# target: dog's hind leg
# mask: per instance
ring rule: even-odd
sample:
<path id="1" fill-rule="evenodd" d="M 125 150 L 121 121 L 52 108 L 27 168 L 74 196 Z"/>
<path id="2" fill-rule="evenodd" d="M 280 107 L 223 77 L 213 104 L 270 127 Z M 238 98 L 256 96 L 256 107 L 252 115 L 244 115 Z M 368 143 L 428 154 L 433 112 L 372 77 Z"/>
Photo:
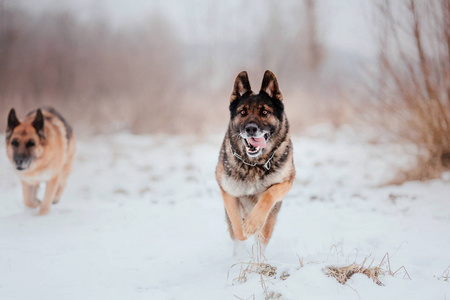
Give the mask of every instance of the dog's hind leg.
<path id="1" fill-rule="evenodd" d="M 58 188 L 59 182 L 59 176 L 56 176 L 56 177 L 52 179 L 46 183 L 46 188 L 44 198 L 41 204 L 41 209 L 40 207 L 39 215 L 44 215 L 48 213 L 50 209 L 50 207 L 55 197 Z"/>
<path id="2" fill-rule="evenodd" d="M 65 182 L 60 182 L 57 189 L 54 199 L 52 202 L 52 204 L 57 204 L 59 201 L 61 197 L 61 196 L 66 184 L 66 180 L 63 181 Z"/>
<path id="3" fill-rule="evenodd" d="M 282 202 L 280 201 L 275 204 L 272 209 L 268 216 L 264 225 L 258 235 L 258 239 L 264 247 L 267 245 L 272 235 L 273 231 L 276 221 L 277 215 L 280 209 Z"/>
<path id="4" fill-rule="evenodd" d="M 59 201 L 61 197 L 63 191 L 66 185 L 68 176 L 72 170 L 73 160 L 73 156 L 74 155 L 70 156 L 68 161 L 64 166 L 61 173 L 59 181 L 58 186 L 54 199 L 52 203 L 56 205 Z"/>
<path id="5" fill-rule="evenodd" d="M 36 197 L 39 184 L 32 185 L 24 182 L 23 180 L 22 182 L 22 189 L 23 191 L 24 203 L 27 207 L 34 208 L 38 207 L 40 205 L 40 201 Z"/>
<path id="6" fill-rule="evenodd" d="M 67 178 L 68 174 L 65 174 L 63 173 L 58 183 L 58 186 L 56 191 L 55 196 L 52 202 L 53 204 L 57 204 L 59 201 L 61 197 L 63 191 L 65 187 L 67 182 Z"/>

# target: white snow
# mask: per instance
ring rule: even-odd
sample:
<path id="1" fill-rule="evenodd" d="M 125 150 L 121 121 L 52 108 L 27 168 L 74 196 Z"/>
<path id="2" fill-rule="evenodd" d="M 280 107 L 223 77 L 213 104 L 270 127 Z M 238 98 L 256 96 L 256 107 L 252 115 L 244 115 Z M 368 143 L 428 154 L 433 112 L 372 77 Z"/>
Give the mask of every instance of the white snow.
<path id="1" fill-rule="evenodd" d="M 140 136 L 118 134 L 79 140 L 75 168 L 60 203 L 53 206 L 49 215 L 39 218 L 36 211 L 23 206 L 20 183 L 6 157 L 4 143 L 0 149 L 0 299 L 238 299 L 265 299 L 259 274 L 250 274 L 246 283 L 232 285 L 240 270 L 239 260 L 248 260 L 247 256 L 233 257 L 233 243 L 228 236 L 222 200 L 213 175 L 223 135 L 206 137 Z M 268 291 L 287 299 L 450 299 L 450 283 L 439 278 L 450 264 L 450 177 L 447 172 L 442 179 L 425 182 L 410 182 L 400 186 L 376 186 L 391 179 L 396 171 L 411 160 L 395 145 L 375 145 L 366 143 L 344 130 L 331 137 L 307 134 L 293 138 L 297 173 L 295 185 L 283 202 L 273 237 L 266 251 L 267 262 L 277 268 L 277 276 L 266 282 Z M 390 255 L 392 272 L 404 265 L 412 280 L 404 279 L 402 274 L 380 276 L 383 286 L 379 286 L 362 274 L 354 275 L 345 286 L 324 274 L 326 266 L 361 263 L 368 255 L 378 265 L 387 251 Z M 278 278 L 285 271 L 291 275 L 285 281 Z M 252 241 L 245 245 L 250 250 Z"/>

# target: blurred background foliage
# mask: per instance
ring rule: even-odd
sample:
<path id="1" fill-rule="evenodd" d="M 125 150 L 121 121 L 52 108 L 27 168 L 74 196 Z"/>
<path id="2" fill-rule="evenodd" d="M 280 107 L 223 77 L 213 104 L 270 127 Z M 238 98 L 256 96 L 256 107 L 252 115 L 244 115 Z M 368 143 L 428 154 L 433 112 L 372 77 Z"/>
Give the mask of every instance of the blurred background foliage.
<path id="1" fill-rule="evenodd" d="M 341 7 L 329 1 L 304 0 L 288 1 L 198 1 L 151 2 L 139 1 L 122 2 L 114 1 L 61 1 L 56 4 L 50 0 L 23 1 L 1 0 L 0 15 L 0 114 L 5 117 L 12 106 L 22 115 L 40 105 L 52 105 L 66 115 L 80 132 L 89 134 L 126 130 L 136 133 L 206 133 L 222 131 L 228 119 L 228 99 L 235 76 L 242 70 L 249 71 L 253 91 L 259 91 L 263 72 L 268 68 L 278 76 L 294 130 L 304 125 L 329 120 L 338 125 L 349 120 L 348 91 L 353 93 L 355 80 L 361 77 L 362 71 L 374 61 L 374 55 L 366 55 L 371 46 L 368 28 L 370 24 L 357 26 L 365 19 L 364 14 L 371 15 L 368 3 L 361 5 L 356 0 Z M 367 40 L 365 44 L 353 39 L 355 34 Z"/>
<path id="2" fill-rule="evenodd" d="M 417 146 L 418 166 L 404 178 L 409 179 L 424 179 L 438 177 L 444 168 L 450 166 L 450 0 L 415 1 L 355 0 L 340 2 L 330 0 L 194 1 L 170 1 L 66 0 L 57 2 L 49 0 L 0 0 L 0 114 L 4 120 L 0 125 L 4 129 L 8 112 L 13 106 L 21 116 L 41 105 L 54 106 L 73 124 L 78 135 L 124 131 L 140 134 L 198 134 L 223 133 L 229 116 L 228 100 L 235 77 L 242 70 L 248 70 L 253 91 L 258 92 L 265 69 L 271 69 L 278 77 L 292 129 L 297 134 L 303 126 L 326 122 L 337 128 L 347 123 L 379 131 L 380 140 L 388 140 Z"/>

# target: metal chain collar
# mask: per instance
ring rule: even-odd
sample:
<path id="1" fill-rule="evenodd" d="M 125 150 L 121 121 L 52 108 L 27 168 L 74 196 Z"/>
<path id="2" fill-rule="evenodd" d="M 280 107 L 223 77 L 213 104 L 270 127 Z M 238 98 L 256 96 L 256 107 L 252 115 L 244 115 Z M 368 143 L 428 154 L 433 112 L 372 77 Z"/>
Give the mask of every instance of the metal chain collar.
<path id="1" fill-rule="evenodd" d="M 275 149 L 275 150 L 269 159 L 264 163 L 254 163 L 252 164 L 245 161 L 239 154 L 234 151 L 231 145 L 231 142 L 229 142 L 230 149 L 233 155 L 245 164 L 253 167 L 259 165 L 263 165 L 266 170 L 270 170 L 271 166 L 271 161 L 273 158 L 275 154 L 277 149 Z"/>

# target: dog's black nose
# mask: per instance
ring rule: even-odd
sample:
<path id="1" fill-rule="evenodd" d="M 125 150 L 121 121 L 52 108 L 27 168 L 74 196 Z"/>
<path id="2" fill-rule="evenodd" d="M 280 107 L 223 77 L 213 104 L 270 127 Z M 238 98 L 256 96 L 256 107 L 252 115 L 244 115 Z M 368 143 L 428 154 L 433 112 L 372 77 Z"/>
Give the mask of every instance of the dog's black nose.
<path id="1" fill-rule="evenodd" d="M 250 123 L 245 126 L 245 130 L 247 134 L 252 135 L 254 135 L 258 130 L 258 126 L 256 124 Z"/>

